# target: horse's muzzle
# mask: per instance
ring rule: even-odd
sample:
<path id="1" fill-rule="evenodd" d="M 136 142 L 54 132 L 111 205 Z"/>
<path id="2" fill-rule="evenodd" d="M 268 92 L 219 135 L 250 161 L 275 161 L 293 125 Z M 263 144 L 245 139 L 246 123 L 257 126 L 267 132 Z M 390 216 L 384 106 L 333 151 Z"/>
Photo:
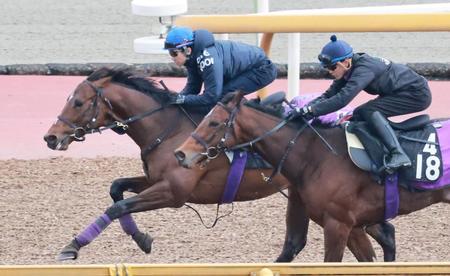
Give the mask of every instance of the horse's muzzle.
<path id="1" fill-rule="evenodd" d="M 43 138 L 47 145 L 50 149 L 55 150 L 57 146 L 58 142 L 58 139 L 56 135 L 46 134 Z"/>

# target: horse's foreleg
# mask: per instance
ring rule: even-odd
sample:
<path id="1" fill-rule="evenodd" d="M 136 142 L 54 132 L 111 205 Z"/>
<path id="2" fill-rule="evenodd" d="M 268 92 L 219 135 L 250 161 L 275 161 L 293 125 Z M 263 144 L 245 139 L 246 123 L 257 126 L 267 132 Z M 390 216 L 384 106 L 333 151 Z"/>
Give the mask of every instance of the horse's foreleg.
<path id="1" fill-rule="evenodd" d="M 396 255 L 395 232 L 395 228 L 390 222 L 384 222 L 379 224 L 373 225 L 366 228 L 366 232 L 379 243 L 382 248 L 384 255 L 384 262 L 391 262 L 395 261 Z"/>
<path id="2" fill-rule="evenodd" d="M 58 258 L 60 260 L 77 259 L 79 250 L 94 240 L 112 221 L 130 213 L 158 209 L 166 207 L 180 207 L 180 199 L 175 196 L 172 192 L 172 188 L 170 184 L 167 180 L 162 180 L 137 195 L 117 202 L 107 209 L 105 213 L 92 223 L 81 233 L 72 240 L 70 244 L 64 247 Z"/>
<path id="3" fill-rule="evenodd" d="M 286 230 L 285 239 L 282 251 L 279 256 L 276 260 L 276 262 L 291 262 L 297 255 L 306 245 L 308 229 L 309 225 L 309 218 L 303 205 L 296 189 L 289 188 L 289 198 L 287 207 L 286 218 Z"/>
<path id="4" fill-rule="evenodd" d="M 349 236 L 347 244 L 348 248 L 359 262 L 372 262 L 376 259 L 376 255 L 372 245 L 365 231 L 361 228 L 353 228 Z"/>
<path id="5" fill-rule="evenodd" d="M 135 193 L 139 193 L 141 192 L 150 186 L 150 184 L 145 176 L 140 177 L 126 178 L 122 178 L 114 180 L 111 186 L 110 191 L 110 195 L 114 202 L 117 202 L 124 199 L 123 193 L 126 191 Z M 132 237 L 132 238 L 137 244 L 141 250 L 148 254 L 151 252 L 151 248 L 153 239 L 148 233 L 144 233 L 139 230 L 131 214 L 126 214 L 118 219 L 124 232 Z"/>
<path id="6" fill-rule="evenodd" d="M 64 247 L 58 257 L 58 260 L 62 261 L 65 260 L 75 260 L 78 256 L 78 252 L 80 248 L 88 244 L 100 234 L 112 221 L 107 214 L 103 214 L 92 223 L 83 231 L 72 240 L 70 244 Z"/>
<path id="7" fill-rule="evenodd" d="M 342 222 L 330 217 L 329 217 L 324 220 L 324 233 L 325 253 L 324 262 L 341 262 L 343 258 L 344 251 L 348 240 L 349 235 L 353 227 L 347 225 Z"/>

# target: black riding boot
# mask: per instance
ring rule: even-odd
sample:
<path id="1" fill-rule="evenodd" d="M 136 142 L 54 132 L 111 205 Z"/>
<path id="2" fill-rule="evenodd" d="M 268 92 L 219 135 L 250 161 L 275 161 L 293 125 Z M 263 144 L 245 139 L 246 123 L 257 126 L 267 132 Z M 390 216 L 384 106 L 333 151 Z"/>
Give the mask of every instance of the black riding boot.
<path id="1" fill-rule="evenodd" d="M 389 151 L 389 156 L 385 160 L 385 165 L 386 169 L 392 171 L 397 169 L 403 167 L 411 166 L 411 161 L 410 159 L 403 150 L 397 139 L 397 138 L 394 132 L 386 118 L 379 112 L 375 111 L 370 118 L 372 119 L 369 123 L 376 132 L 383 143 Z"/>

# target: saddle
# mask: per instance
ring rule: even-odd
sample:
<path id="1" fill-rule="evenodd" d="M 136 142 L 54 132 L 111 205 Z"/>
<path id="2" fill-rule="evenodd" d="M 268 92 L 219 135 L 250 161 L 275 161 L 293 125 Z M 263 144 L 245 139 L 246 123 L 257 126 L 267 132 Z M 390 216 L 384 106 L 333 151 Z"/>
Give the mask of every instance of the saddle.
<path id="1" fill-rule="evenodd" d="M 276 105 L 280 104 L 285 101 L 286 97 L 286 93 L 283 91 L 277 91 L 279 92 L 274 92 L 274 93 L 264 98 L 260 101 L 260 104 L 263 105 L 267 106 L 270 105 Z"/>
<path id="2" fill-rule="evenodd" d="M 399 123 L 390 122 L 391 126 L 395 130 L 400 143 L 404 151 L 410 158 L 413 166 L 409 167 L 401 168 L 397 171 L 399 183 L 412 191 L 417 190 L 413 183 L 424 182 L 433 182 L 438 180 L 443 174 L 443 165 L 441 149 L 439 143 L 437 129 L 443 126 L 438 122 L 431 122 L 428 115 L 420 115 Z M 357 167 L 363 170 L 371 172 L 378 182 L 382 183 L 386 176 L 383 165 L 383 157 L 389 152 L 378 139 L 370 130 L 366 122 L 355 121 L 345 123 L 345 132 L 348 150 L 351 159 Z"/>

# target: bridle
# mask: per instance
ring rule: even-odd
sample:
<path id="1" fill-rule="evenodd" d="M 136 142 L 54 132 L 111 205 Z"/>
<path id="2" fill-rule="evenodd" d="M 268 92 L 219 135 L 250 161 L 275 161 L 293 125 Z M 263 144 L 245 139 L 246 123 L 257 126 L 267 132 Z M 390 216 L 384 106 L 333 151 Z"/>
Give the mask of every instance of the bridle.
<path id="1" fill-rule="evenodd" d="M 216 146 L 209 145 L 207 140 L 203 139 L 195 133 L 190 134 L 192 138 L 202 145 L 205 151 L 199 154 L 205 156 L 207 162 L 218 157 L 220 153 L 227 151 L 232 151 L 247 148 L 253 148 L 253 145 L 271 135 L 279 130 L 291 121 L 291 118 L 286 118 L 284 119 L 274 127 L 263 134 L 248 142 L 229 147 L 226 144 L 227 139 L 231 136 L 234 131 L 233 127 L 236 115 L 239 110 L 240 102 L 232 109 L 220 102 L 216 105 L 220 106 L 230 114 L 227 120 L 222 123 L 225 128 L 224 134 Z M 288 143 L 283 155 L 274 169 L 271 175 L 267 177 L 262 174 L 264 181 L 271 183 L 273 178 L 276 174 L 280 173 L 283 165 L 301 133 L 308 127 L 314 131 L 325 144 L 329 148 L 331 152 L 337 155 L 337 153 L 334 149 L 311 124 L 304 117 L 300 117 L 303 122 L 302 126 L 297 131 L 293 138 Z M 224 128 L 221 128 L 212 133 L 210 137 L 214 137 L 216 133 L 222 130 Z M 279 190 L 286 197 L 288 196 Z"/>
<path id="2" fill-rule="evenodd" d="M 236 115 L 238 111 L 238 105 L 231 111 L 227 106 L 220 102 L 216 103 L 226 110 L 230 114 L 229 118 L 222 123 L 222 125 L 225 129 L 224 136 L 221 138 L 216 146 L 209 146 L 209 139 L 204 139 L 197 135 L 195 132 L 191 133 L 191 137 L 195 140 L 202 145 L 205 151 L 199 154 L 206 157 L 208 161 L 215 159 L 223 152 L 229 150 L 225 143 L 227 139 L 232 134 L 230 134 L 233 130 L 233 126 Z M 223 129 L 222 127 L 210 135 L 214 137 L 216 133 Z"/>
<path id="3" fill-rule="evenodd" d="M 236 145 L 232 147 L 228 147 L 226 144 L 227 139 L 233 135 L 234 129 L 233 127 L 237 112 L 239 111 L 239 103 L 235 108 L 231 109 L 219 101 L 216 105 L 220 106 L 230 114 L 227 120 L 225 120 L 221 125 L 226 129 L 222 138 L 221 138 L 216 146 L 210 146 L 207 140 L 211 139 L 204 139 L 197 135 L 195 132 L 191 133 L 191 137 L 195 140 L 202 145 L 205 150 L 204 152 L 200 153 L 200 155 L 205 156 L 209 160 L 217 158 L 220 153 L 226 151 L 231 151 L 245 148 L 249 147 L 252 148 L 254 144 L 264 139 L 272 134 L 276 132 L 284 126 L 291 120 L 285 119 L 278 124 L 273 128 L 262 135 L 248 142 Z M 216 133 L 222 130 L 224 128 L 221 128 L 212 133 L 210 137 L 214 137 Z"/>
<path id="4" fill-rule="evenodd" d="M 119 128 L 125 132 L 128 128 L 130 123 L 134 122 L 143 118 L 151 115 L 165 108 L 164 105 L 146 112 L 131 117 L 124 120 L 118 120 L 119 117 L 114 114 L 113 108 L 111 102 L 105 97 L 104 92 L 102 87 L 95 86 L 92 82 L 86 80 L 82 83 L 88 84 L 94 91 L 95 95 L 87 99 L 86 101 L 91 101 L 89 108 L 85 110 L 82 114 L 83 115 L 91 111 L 92 115 L 88 121 L 85 126 L 81 126 L 77 125 L 66 118 L 60 115 L 56 118 L 62 122 L 69 126 L 74 132 L 68 136 L 73 138 L 76 141 L 84 141 L 86 134 L 100 133 L 105 130 L 115 128 Z M 100 100 L 104 102 L 108 108 L 109 112 L 116 120 L 112 123 L 102 127 L 94 126 L 100 113 L 100 106 L 99 104 Z"/>

